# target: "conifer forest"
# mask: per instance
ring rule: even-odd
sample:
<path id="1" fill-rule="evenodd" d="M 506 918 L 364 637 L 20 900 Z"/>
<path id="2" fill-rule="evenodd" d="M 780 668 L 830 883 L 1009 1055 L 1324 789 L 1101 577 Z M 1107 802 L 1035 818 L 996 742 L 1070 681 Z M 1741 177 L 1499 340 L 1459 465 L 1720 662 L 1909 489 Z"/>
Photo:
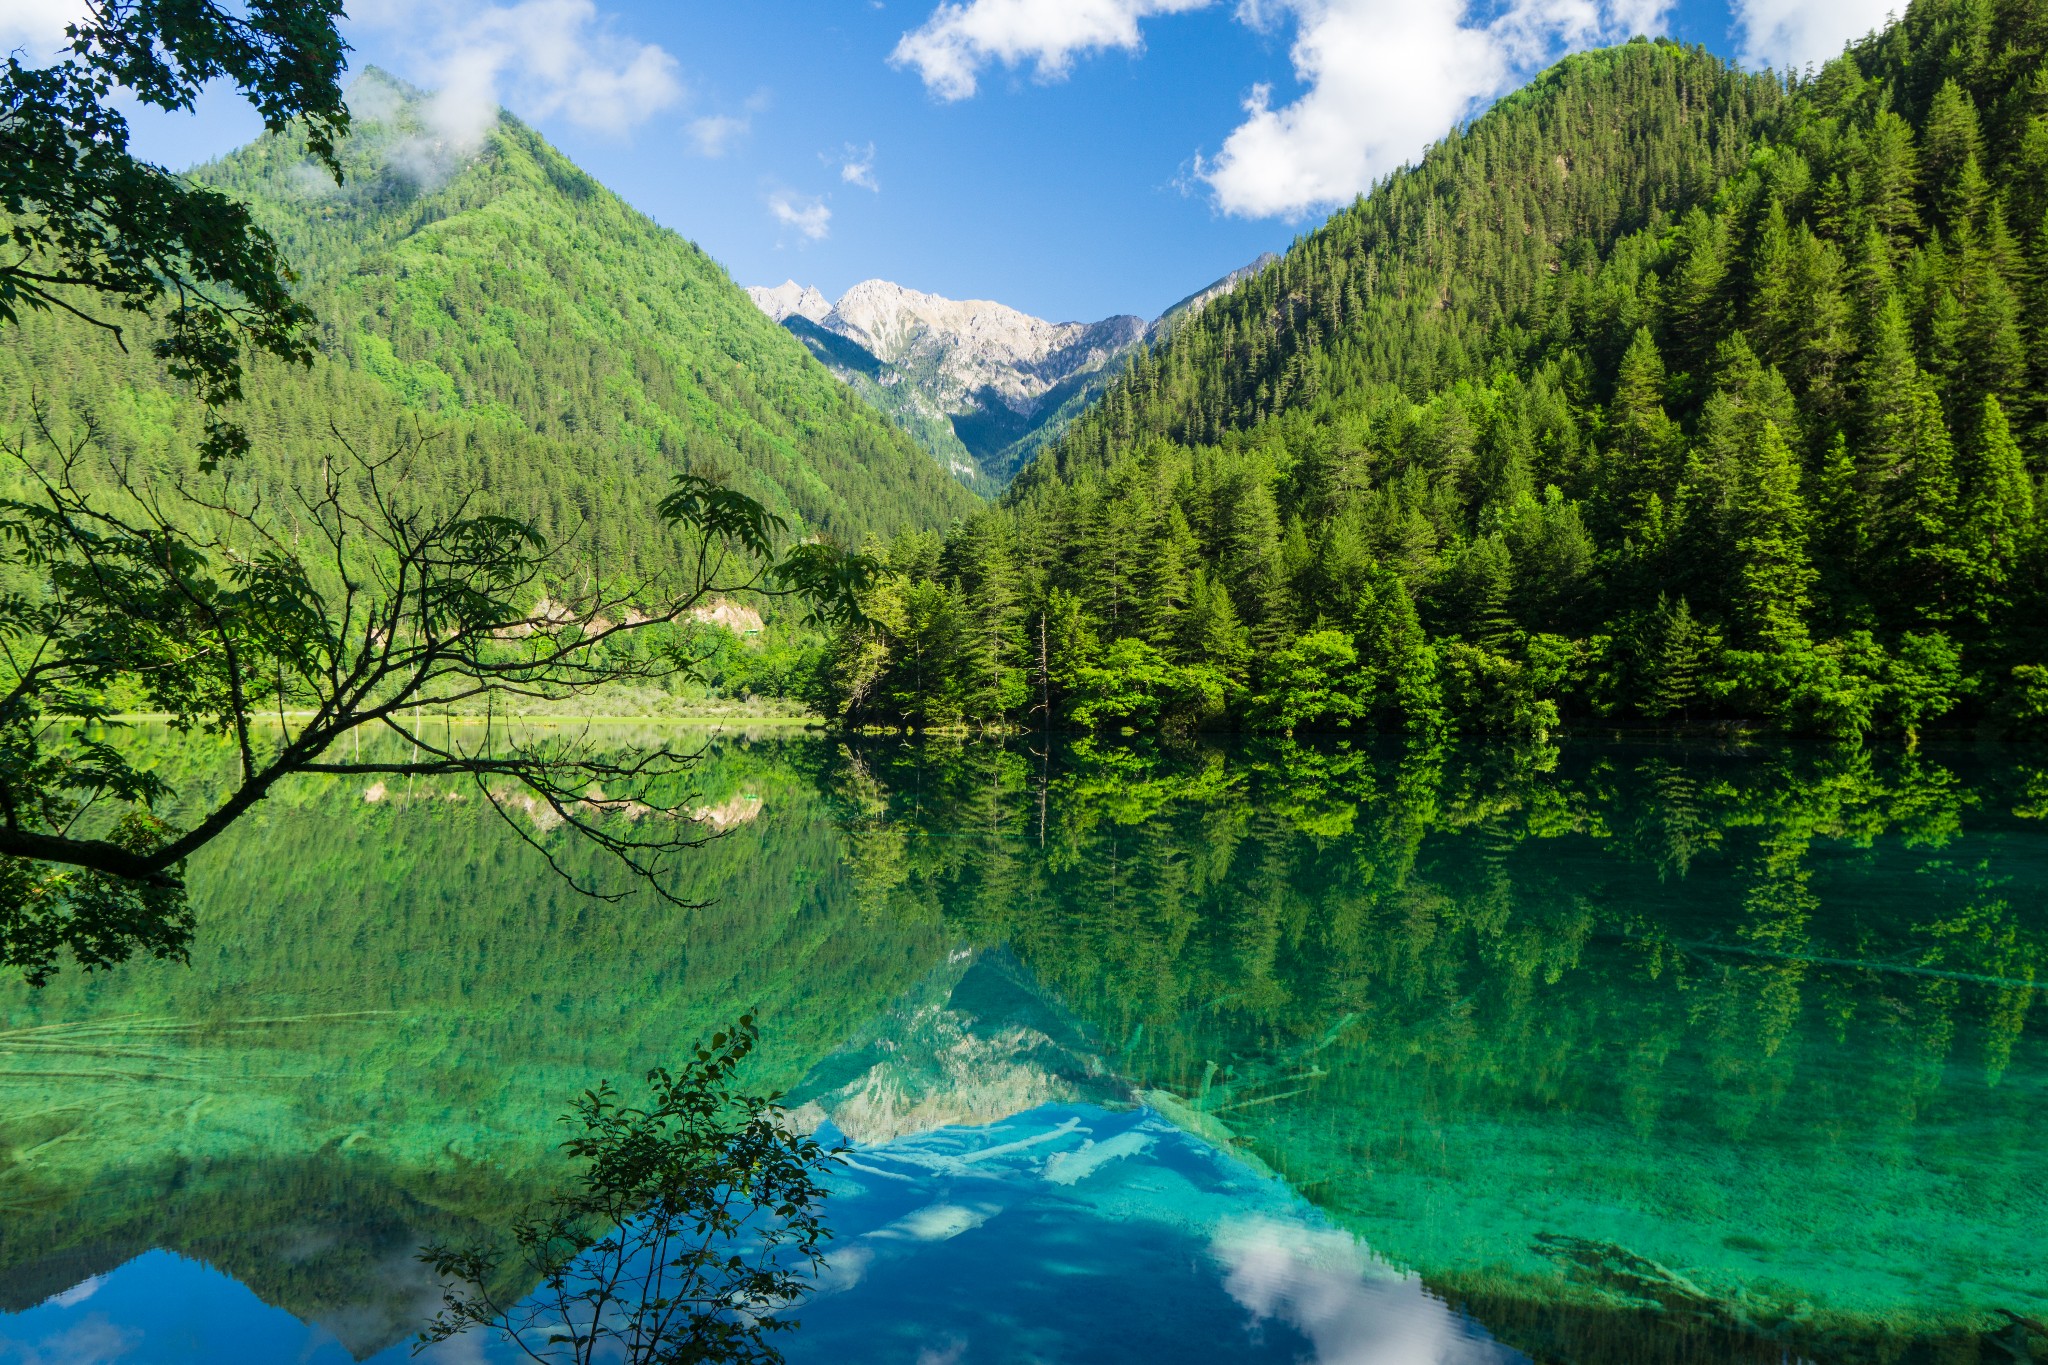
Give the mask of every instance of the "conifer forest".
<path id="1" fill-rule="evenodd" d="M 2038 489 L 2048 455 L 2048 16 L 2038 4 L 1921 0 L 1893 27 L 1796 79 L 1737 71 L 1702 51 L 1647 41 L 1569 59 L 1297 242 L 1284 258 L 1137 357 L 1116 385 L 993 506 L 950 530 L 890 540 L 866 623 L 836 639 L 825 687 L 835 713 L 863 723 L 1051 726 L 1103 731 L 1356 729 L 1538 736 L 1577 724 L 1673 727 L 1735 722 L 1843 741 L 1941 728 L 2036 734 L 2048 720 L 2048 556 Z"/>
<path id="2" fill-rule="evenodd" d="M 2048 1357 L 2048 0 L 1692 0 L 429 0 L 0 0 L 0 1365 L 2000 1365 Z"/>

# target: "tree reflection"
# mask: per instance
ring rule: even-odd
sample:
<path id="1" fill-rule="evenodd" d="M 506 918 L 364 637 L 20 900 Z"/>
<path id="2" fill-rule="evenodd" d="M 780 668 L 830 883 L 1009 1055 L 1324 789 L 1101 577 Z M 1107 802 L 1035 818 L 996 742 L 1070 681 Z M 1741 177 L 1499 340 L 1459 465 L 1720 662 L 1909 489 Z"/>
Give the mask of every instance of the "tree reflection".
<path id="1" fill-rule="evenodd" d="M 1140 1093 L 1203 1133 L 1263 1160 L 1382 1250 L 1461 1298 L 1532 1297 L 1626 1317 L 1644 1301 L 1595 1268 L 1654 1263 L 1716 1305 L 1715 1331 L 1938 1335 L 1992 1330 L 1991 1308 L 2040 1312 L 2019 1292 L 2048 1212 L 2048 1168 L 2028 1102 L 2048 1068 L 2026 1024 L 2048 978 L 2048 921 L 2017 888 L 2048 884 L 2048 862 L 2028 823 L 2048 812 L 2034 771 L 1987 756 L 1615 745 L 1438 747 L 1273 745 L 1164 751 L 1083 745 L 1022 763 L 1016 750 L 934 743 L 849 750 L 842 772 L 860 772 L 861 839 L 891 835 L 902 854 L 878 900 L 944 918 L 967 941 L 1011 947 Z"/>
<path id="2" fill-rule="evenodd" d="M 541 1365 L 623 1361 L 628 1365 L 776 1365 L 782 1358 L 770 1337 L 799 1325 L 786 1312 L 808 1293 L 823 1262 L 822 1174 L 835 1160 L 815 1140 L 792 1131 L 775 1097 L 742 1092 L 735 1076 L 759 1037 L 752 1017 L 742 1017 L 730 1032 L 719 1032 L 676 1072 L 658 1069 L 649 1075 L 650 1096 L 643 1105 L 627 1104 L 607 1083 L 584 1093 L 564 1119 L 573 1132 L 564 1146 L 577 1168 L 571 1184 L 507 1227 L 511 1250 L 490 1243 L 429 1245 L 419 1256 L 450 1288 L 442 1310 L 420 1334 L 418 1350 L 478 1330 L 493 1334 Z M 507 1282 L 529 1292 L 504 1292 Z"/>

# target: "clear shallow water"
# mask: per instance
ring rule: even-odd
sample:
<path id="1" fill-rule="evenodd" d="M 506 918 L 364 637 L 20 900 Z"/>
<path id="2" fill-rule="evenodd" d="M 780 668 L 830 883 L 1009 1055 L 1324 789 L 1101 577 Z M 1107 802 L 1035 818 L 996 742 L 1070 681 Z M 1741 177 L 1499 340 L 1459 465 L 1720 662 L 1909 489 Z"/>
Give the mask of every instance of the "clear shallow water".
<path id="1" fill-rule="evenodd" d="M 720 747 L 704 772 L 706 804 L 742 818 L 689 870 L 704 913 L 578 901 L 480 814 L 429 790 L 373 803 L 339 786 L 300 792 L 195 871 L 203 935 L 190 972 L 146 966 L 0 997 L 0 1359 L 299 1359 L 307 1347 L 397 1359 L 435 1295 L 411 1257 L 422 1241 L 478 1233 L 554 1178 L 549 1118 L 596 1076 L 627 1078 L 745 1008 L 768 1030 L 762 1065 L 803 1114 L 864 1146 L 831 1210 L 847 1260 L 785 1344 L 793 1360 L 1265 1359 L 1376 1360 L 2012 1360 L 2048 1347 L 2004 1316 L 2047 1317 L 2048 1069 L 2038 1031 L 2048 964 L 2048 760 L 2023 754 L 1755 757 L 1687 747 L 1571 746 L 1562 751 L 1245 748 L 1160 756 L 840 746 L 796 738 Z"/>

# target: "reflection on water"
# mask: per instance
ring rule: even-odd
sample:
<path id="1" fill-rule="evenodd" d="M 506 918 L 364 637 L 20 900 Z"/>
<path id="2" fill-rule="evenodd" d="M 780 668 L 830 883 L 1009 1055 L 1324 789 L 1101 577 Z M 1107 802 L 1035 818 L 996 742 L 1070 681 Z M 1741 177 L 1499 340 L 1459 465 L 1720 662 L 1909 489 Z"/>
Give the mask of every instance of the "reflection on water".
<path id="1" fill-rule="evenodd" d="M 1169 1358 L 1374 1365 L 1457 1364 L 1522 1360 L 1429 1292 L 1420 1279 L 1379 1262 L 1276 1181 L 1253 1173 L 1150 1112 L 1047 1105 L 984 1128 L 939 1130 L 860 1151 L 836 1182 L 830 1205 L 840 1236 L 799 1331 L 778 1342 L 793 1365 L 839 1361 L 1124 1362 L 1143 1351 Z M 15 1358 L 39 1364 L 129 1359 L 175 1363 L 289 1361 L 337 1365 L 353 1357 L 332 1327 L 311 1327 L 261 1301 L 230 1278 L 168 1253 L 152 1252 L 12 1320 Z M 521 1358 L 506 1344 L 473 1339 L 431 1349 L 422 1358 L 444 1362 L 508 1362 Z M 397 1344 L 372 1357 L 385 1365 L 411 1359 L 409 1347 Z"/>
<path id="2" fill-rule="evenodd" d="M 0 1315 L 0 1361 L 115 1358 L 112 1338 L 63 1356 L 58 1338 L 113 1331 L 137 1359 L 228 1359 L 232 1336 L 178 1347 L 179 1303 L 218 1302 L 206 1322 L 263 1343 L 241 1359 L 398 1354 L 436 1293 L 410 1255 L 422 1241 L 479 1235 L 557 1176 L 550 1119 L 583 1084 L 636 1073 L 743 1009 L 762 1019 L 764 1080 L 790 1089 L 793 1111 L 862 1144 L 829 1215 L 842 1240 L 791 1359 L 1127 1359 L 1139 1349 L 1246 1359 L 1403 1360 L 2009 1360 L 2047 1357 L 2048 1063 L 2037 1020 L 2048 969 L 2048 758 L 2020 753 L 1760 757 L 1699 747 L 1571 745 L 1561 750 L 1260 747 L 1165 754 L 839 744 L 801 737 L 718 745 L 703 773 L 703 809 L 748 814 L 690 864 L 688 894 L 712 910 L 581 902 L 484 813 L 432 791 L 299 790 L 194 870 L 201 932 L 191 972 L 146 965 L 0 994 Z"/>

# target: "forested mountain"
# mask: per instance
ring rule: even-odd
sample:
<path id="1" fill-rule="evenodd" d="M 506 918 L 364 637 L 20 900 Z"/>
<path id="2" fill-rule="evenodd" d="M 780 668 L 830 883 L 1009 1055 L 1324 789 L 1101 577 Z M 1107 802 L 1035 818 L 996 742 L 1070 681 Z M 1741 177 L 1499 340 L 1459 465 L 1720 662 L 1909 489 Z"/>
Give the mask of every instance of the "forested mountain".
<path id="1" fill-rule="evenodd" d="M 1917 0 L 1902 20 L 1808 77 L 1742 74 L 1698 49 L 1644 41 L 1568 59 L 1297 243 L 1283 259 L 1137 357 L 1107 396 L 1023 474 L 1004 502 L 945 541 L 898 540 L 868 628 L 839 641 L 835 700 L 847 716 L 894 722 L 1042 722 L 1134 728 L 1227 723 L 1278 729 L 1351 725 L 1538 733 L 1569 717 L 1637 723 L 1748 719 L 1843 737 L 1941 722 L 2026 727 L 2048 719 L 2048 576 L 2037 486 L 2048 452 L 2048 15 L 2044 0 Z"/>
<path id="2" fill-rule="evenodd" d="M 194 175 L 250 204 L 300 274 L 300 294 L 319 320 L 323 354 L 309 371 L 259 363 L 237 414 L 255 438 L 250 473 L 277 484 L 308 479 L 335 450 L 334 430 L 373 453 L 416 427 L 430 438 L 415 485 L 534 521 L 553 539 L 580 530 L 592 567 L 648 571 L 656 504 L 686 467 L 721 475 L 803 528 L 849 541 L 949 523 L 975 501 L 899 431 L 833 380 L 794 338 L 765 319 L 720 267 L 695 246 L 628 207 L 511 116 L 500 113 L 471 148 L 436 129 L 425 96 L 373 70 L 349 91 L 356 131 L 343 148 L 344 185 L 323 177 L 292 139 L 267 137 Z M 131 339 L 127 356 L 82 324 L 40 316 L 11 331 L 0 353 L 0 422 L 18 430 L 37 399 L 69 430 L 90 418 L 113 453 L 170 460 L 197 442 L 201 413 Z"/>

